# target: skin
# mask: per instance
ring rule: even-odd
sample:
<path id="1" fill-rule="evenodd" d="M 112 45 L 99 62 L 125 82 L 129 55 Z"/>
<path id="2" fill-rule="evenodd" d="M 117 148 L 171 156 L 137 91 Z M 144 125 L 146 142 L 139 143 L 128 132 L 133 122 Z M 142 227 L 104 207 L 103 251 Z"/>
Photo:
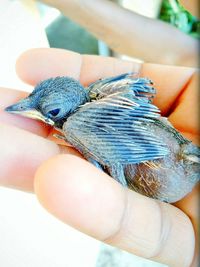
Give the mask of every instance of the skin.
<path id="1" fill-rule="evenodd" d="M 179 1 L 185 8 L 186 9 L 192 14 L 197 17 L 199 17 L 199 1 L 197 0 L 189 0 L 191 1 L 185 0 L 179 0 Z"/>
<path id="2" fill-rule="evenodd" d="M 34 191 L 42 205 L 52 214 L 67 224 L 95 238 L 140 256 L 175 267 L 181 267 L 197 266 L 198 256 L 195 252 L 195 234 L 197 239 L 198 219 L 198 186 L 182 200 L 172 205 L 153 200 L 123 187 L 118 183 L 86 161 L 71 147 L 64 145 L 59 145 L 52 141 L 52 130 L 39 122 L 8 114 L 3 111 L 5 107 L 15 102 L 25 95 L 21 92 L 3 88 L 0 91 L 0 145 L 1 149 L 0 160 L 1 164 L 0 181 L 1 185 L 17 188 L 28 191 Z M 114 58 L 108 58 L 93 56 L 83 56 L 69 51 L 57 49 L 35 49 L 24 53 L 17 62 L 17 74 L 28 83 L 34 85 L 43 79 L 60 75 L 68 75 L 80 80 L 85 85 L 101 77 L 112 76 L 129 71 L 137 71 L 139 75 L 148 77 L 154 81 L 158 92 L 154 102 L 177 128 L 186 136 L 195 142 L 198 142 L 198 120 L 197 115 L 198 75 L 195 69 L 182 67 L 173 67 L 151 64 L 140 64 L 135 62 L 121 61 Z M 198 241 L 196 241 L 196 252 L 197 248 Z"/>
<path id="3" fill-rule="evenodd" d="M 99 39 L 103 41 L 116 52 L 120 54 L 124 54 L 133 57 L 139 58 L 147 62 L 153 62 L 161 64 L 165 64 L 189 66 L 198 66 L 198 61 L 197 57 L 198 49 L 198 41 L 170 25 L 159 20 L 148 18 L 126 9 L 111 1 L 107 0 L 77 0 L 73 1 L 69 0 L 60 0 L 56 1 L 52 0 L 42 0 L 42 2 L 57 8 L 65 15 L 79 24 L 84 27 Z M 193 10 L 196 0 L 191 1 L 181 1 L 184 2 L 190 2 L 185 6 Z"/>

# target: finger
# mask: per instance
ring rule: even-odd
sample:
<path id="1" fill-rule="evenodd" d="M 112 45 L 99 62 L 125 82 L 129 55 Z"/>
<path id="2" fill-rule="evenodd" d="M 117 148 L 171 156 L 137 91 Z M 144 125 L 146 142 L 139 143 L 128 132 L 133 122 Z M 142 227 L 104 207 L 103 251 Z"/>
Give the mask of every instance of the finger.
<path id="1" fill-rule="evenodd" d="M 87 85 L 101 78 L 116 76 L 117 75 L 128 72 L 140 73 L 141 65 L 141 63 L 130 61 L 121 60 L 113 57 L 106 57 L 90 55 L 82 55 L 82 63 L 80 71 L 80 80 L 82 84 Z"/>
<path id="2" fill-rule="evenodd" d="M 43 123 L 16 115 L 10 114 L 4 111 L 5 108 L 10 105 L 16 102 L 20 99 L 26 97 L 27 93 L 9 89 L 5 88 L 0 88 L 0 122 L 3 123 L 10 124 L 12 125 L 39 135 L 44 137 L 48 136 L 49 131 L 49 127 Z"/>
<path id="3" fill-rule="evenodd" d="M 167 114 L 171 106 L 185 88 L 195 69 L 190 68 L 158 65 L 154 64 L 147 64 L 145 63 L 142 65 L 133 61 L 124 61 L 114 58 L 91 56 L 92 55 L 82 56 L 79 54 L 65 50 L 57 49 L 33 49 L 22 54 L 17 63 L 17 71 L 19 76 L 25 81 L 31 84 L 35 84 L 41 80 L 51 77 L 66 75 L 79 79 L 84 85 L 106 76 L 114 76 L 118 74 L 133 71 L 138 72 L 142 76 L 146 76 L 153 80 L 158 91 L 157 96 L 154 103 L 162 110 L 163 114 Z"/>
<path id="4" fill-rule="evenodd" d="M 170 205 L 150 199 L 132 191 L 124 189 L 123 187 L 104 173 L 97 169 L 86 161 L 73 156 L 62 155 L 53 158 L 44 163 L 39 169 L 35 178 L 35 191 L 40 201 L 44 207 L 64 222 L 89 235 L 100 240 L 128 251 L 137 255 L 159 261 L 174 267 L 179 266 L 189 266 L 192 260 L 194 251 L 194 238 L 193 229 L 189 219 L 178 209 Z"/>
<path id="5" fill-rule="evenodd" d="M 196 242 L 196 247 L 195 252 L 196 256 L 194 260 L 194 262 L 192 266 L 200 266 L 198 265 L 199 261 L 198 263 L 199 256 L 198 258 L 199 252 L 199 224 L 200 220 L 199 215 L 199 200 L 200 184 L 198 184 L 192 191 L 192 192 L 185 197 L 179 201 L 175 203 L 176 206 L 181 209 L 184 213 L 188 215 L 190 219 L 191 220 L 195 230 Z"/>
<path id="6" fill-rule="evenodd" d="M 175 205 L 188 215 L 192 222 L 196 231 L 198 237 L 200 236 L 198 235 L 199 229 L 199 200 L 200 184 L 196 184 L 198 185 L 193 189 L 191 193 L 190 193 L 185 197 L 179 201 L 175 203 Z"/>
<path id="7" fill-rule="evenodd" d="M 33 49 L 28 51 L 21 55 L 17 62 L 16 67 L 17 72 L 20 77 L 25 81 L 29 83 L 34 85 L 40 81 L 47 78 L 51 77 L 62 76 L 70 76 L 78 80 L 80 79 L 81 83 L 86 84 L 97 79 L 107 76 L 111 76 L 119 74 L 123 72 L 132 71 L 133 69 L 133 63 L 128 61 L 124 61 L 113 58 L 102 57 L 96 56 L 81 56 L 80 54 L 65 50 L 59 49 Z M 140 64 L 134 63 L 136 72 L 140 68 Z"/>
<path id="8" fill-rule="evenodd" d="M 171 109 L 176 103 L 179 99 L 179 97 L 187 88 L 191 78 L 195 71 L 193 68 L 180 67 L 163 65 L 153 64 L 147 63 L 143 65 L 141 71 L 141 76 L 146 76 L 150 78 L 155 83 L 155 87 L 157 91 L 156 97 L 154 102 L 161 110 L 163 115 L 168 116 L 172 112 Z"/>
<path id="9" fill-rule="evenodd" d="M 26 131 L 17 128 L 9 125 L 4 124 L 0 124 L 0 145 L 1 149 L 0 158 L 0 184 L 5 186 L 18 188 L 23 190 L 32 191 L 33 189 L 33 180 L 35 172 L 42 162 L 55 155 L 59 153 L 69 153 L 74 154 L 74 150 L 72 148 L 62 147 L 57 146 L 56 144 L 43 138 Z"/>
<path id="10" fill-rule="evenodd" d="M 22 54 L 22 55 L 18 60 L 16 64 L 16 68 L 17 72 L 21 79 L 29 83 L 30 84 L 34 85 L 42 80 L 52 77 L 68 75 L 76 79 L 79 79 L 80 70 L 82 62 L 82 57 L 78 54 L 73 52 L 69 52 L 63 53 L 64 50 L 58 49 L 49 49 L 43 48 L 41 49 L 32 49 Z"/>
<path id="11" fill-rule="evenodd" d="M 199 135 L 199 107 L 198 103 L 199 99 L 199 76 L 197 72 L 196 72 L 192 77 L 188 85 L 187 86 L 187 90 L 184 90 L 182 94 L 180 96 L 178 100 L 177 104 L 174 108 L 173 111 L 169 117 L 169 119 L 172 123 L 178 130 L 183 131 L 185 130 L 185 126 L 187 123 L 187 131 L 197 136 Z"/>
<path id="12" fill-rule="evenodd" d="M 197 0 L 188 1 L 186 0 L 180 0 L 180 2 L 190 13 L 191 11 L 191 14 L 197 17 L 199 17 L 199 11 L 198 13 L 199 9 L 199 1 Z"/>

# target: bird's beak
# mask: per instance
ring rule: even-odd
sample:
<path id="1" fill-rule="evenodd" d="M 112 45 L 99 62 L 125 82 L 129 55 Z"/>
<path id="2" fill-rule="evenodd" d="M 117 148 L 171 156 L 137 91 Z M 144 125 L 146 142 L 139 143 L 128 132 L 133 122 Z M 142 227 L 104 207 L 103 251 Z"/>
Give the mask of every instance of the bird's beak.
<path id="1" fill-rule="evenodd" d="M 10 113 L 20 115 L 29 118 L 34 119 L 45 122 L 46 123 L 52 126 L 54 125 L 54 121 L 49 118 L 45 117 L 41 112 L 33 108 L 29 109 L 28 108 L 24 110 L 22 108 L 20 111 L 20 107 L 19 103 L 14 104 L 14 105 L 9 106 L 4 110 Z"/>

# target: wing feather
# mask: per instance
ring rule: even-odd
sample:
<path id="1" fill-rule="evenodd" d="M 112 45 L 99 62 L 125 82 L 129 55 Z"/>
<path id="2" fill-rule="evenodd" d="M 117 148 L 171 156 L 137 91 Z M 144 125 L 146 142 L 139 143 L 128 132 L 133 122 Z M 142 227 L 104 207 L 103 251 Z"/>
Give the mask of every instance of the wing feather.
<path id="1" fill-rule="evenodd" d="M 124 164 L 133 164 L 164 157 L 169 153 L 168 149 L 158 137 L 153 135 L 150 130 L 150 124 L 160 117 L 159 110 L 156 106 L 138 97 L 131 90 L 124 90 L 126 91 L 114 93 L 98 100 L 88 103 L 84 105 L 72 115 L 68 119 L 66 123 L 64 124 L 63 129 L 68 141 L 78 149 L 82 153 L 86 156 L 94 159 L 103 165 L 110 166 L 117 163 Z"/>
<path id="2" fill-rule="evenodd" d="M 153 82 L 150 79 L 146 78 L 142 78 L 138 77 L 136 73 L 127 73 L 116 76 L 108 78 L 100 79 L 89 85 L 88 87 L 90 98 L 96 100 L 103 98 L 109 95 L 115 93 L 122 92 L 125 90 L 129 90 L 133 92 L 136 97 L 139 97 L 143 99 L 143 101 L 151 102 L 152 98 L 153 98 L 156 92 L 155 88 L 152 86 Z"/>

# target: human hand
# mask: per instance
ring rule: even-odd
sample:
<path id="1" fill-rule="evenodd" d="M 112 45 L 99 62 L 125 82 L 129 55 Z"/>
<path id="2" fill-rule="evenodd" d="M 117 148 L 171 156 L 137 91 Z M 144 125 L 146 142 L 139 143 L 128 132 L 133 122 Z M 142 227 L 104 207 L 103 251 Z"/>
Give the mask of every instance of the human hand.
<path id="1" fill-rule="evenodd" d="M 85 233 L 114 246 L 119 247 L 137 255 L 161 262 L 171 266 L 189 266 L 194 256 L 194 231 L 197 232 L 198 209 L 197 204 L 197 187 L 185 198 L 177 203 L 177 207 L 151 199 L 124 188 L 113 179 L 84 160 L 80 156 L 72 147 L 60 146 L 47 139 L 52 139 L 51 129 L 41 123 L 4 113 L 2 109 L 23 97 L 24 93 L 1 88 L 0 136 L 1 152 L 0 158 L 1 166 L 0 181 L 1 185 L 16 187 L 24 190 L 35 191 L 42 205 L 57 217 L 66 223 Z M 122 61 L 112 58 L 106 58 L 94 56 L 82 56 L 72 52 L 56 49 L 34 49 L 22 55 L 17 64 L 17 71 L 20 77 L 30 84 L 34 85 L 41 80 L 55 76 L 69 75 L 79 80 L 85 85 L 99 78 L 111 76 L 130 71 L 136 71 L 141 76 L 146 76 L 153 80 L 158 91 L 155 103 L 161 110 L 163 115 L 167 116 L 174 126 L 194 142 L 198 141 L 197 94 L 197 74 L 194 69 L 174 67 L 150 64 L 144 64 Z M 194 261 L 198 259 L 196 255 Z"/>
<path id="2" fill-rule="evenodd" d="M 180 0 L 178 1 L 182 4 L 180 5 L 183 5 L 186 10 L 187 10 L 193 15 L 197 17 L 199 17 L 199 1 L 197 0 L 189 0 L 191 1 L 184 0 Z"/>
<path id="3" fill-rule="evenodd" d="M 50 0 L 39 0 L 42 2 L 52 6 L 60 10 L 65 15 L 85 28 L 100 40 L 104 41 L 112 50 L 118 53 L 141 59 L 146 62 L 152 62 L 161 64 L 165 64 L 187 66 L 198 66 L 198 40 L 182 32 L 175 27 L 162 21 L 150 18 L 124 8 L 117 3 L 117 1 L 103 0 L 73 0 L 60 0 L 56 1 Z M 195 5 L 196 0 L 191 1 L 181 1 L 188 7 L 198 10 L 197 5 Z"/>

